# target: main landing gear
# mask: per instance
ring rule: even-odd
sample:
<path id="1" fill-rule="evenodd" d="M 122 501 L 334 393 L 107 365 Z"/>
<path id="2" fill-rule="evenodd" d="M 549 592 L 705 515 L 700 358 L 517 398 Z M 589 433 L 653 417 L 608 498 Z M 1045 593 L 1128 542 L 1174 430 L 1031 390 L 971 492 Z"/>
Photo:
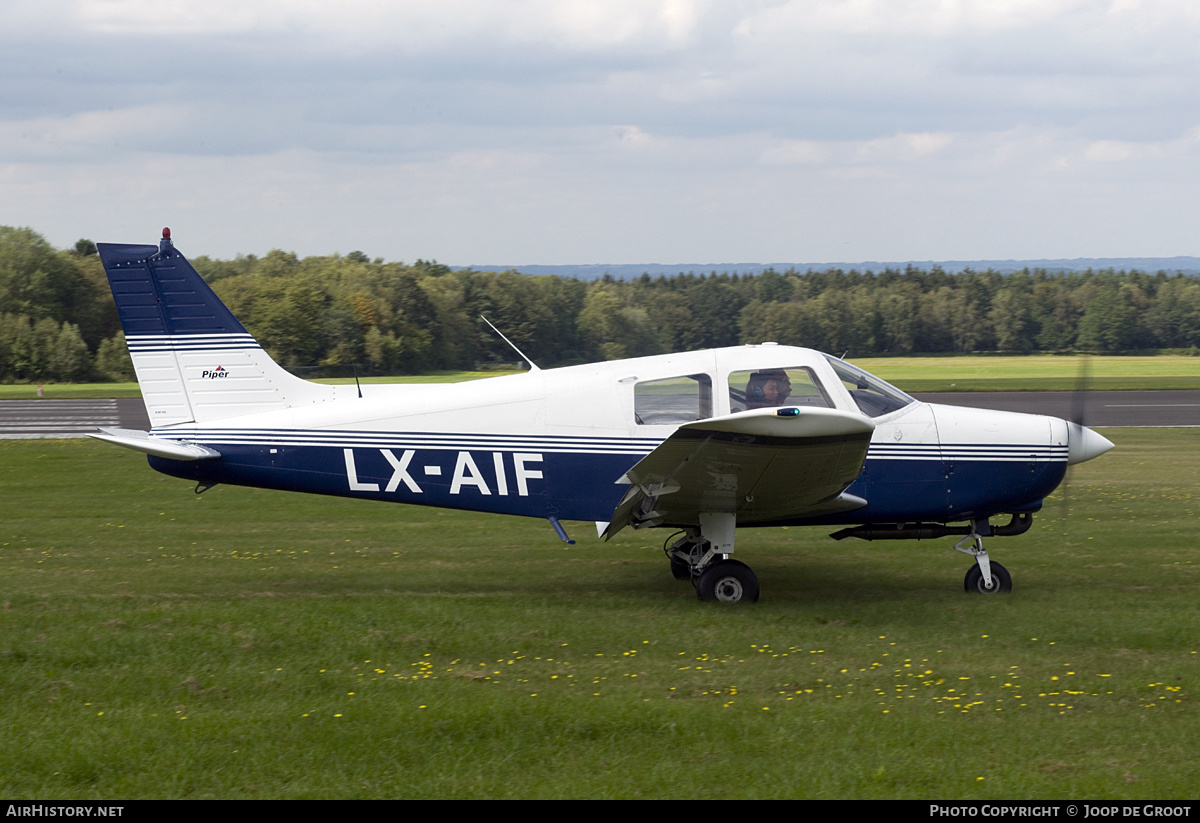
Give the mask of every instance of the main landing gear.
<path id="1" fill-rule="evenodd" d="M 757 577 L 747 565 L 728 556 L 732 552 L 733 514 L 723 515 L 701 516 L 702 526 L 685 528 L 682 536 L 664 549 L 669 559 L 672 575 L 678 580 L 690 580 L 695 587 L 699 599 L 706 602 L 749 603 L 758 601 L 760 589 Z"/>
<path id="2" fill-rule="evenodd" d="M 724 559 L 714 563 L 704 570 L 696 580 L 697 596 L 701 601 L 734 603 L 743 602 L 757 602 L 760 590 L 757 578 L 753 571 L 746 565 L 736 560 Z"/>

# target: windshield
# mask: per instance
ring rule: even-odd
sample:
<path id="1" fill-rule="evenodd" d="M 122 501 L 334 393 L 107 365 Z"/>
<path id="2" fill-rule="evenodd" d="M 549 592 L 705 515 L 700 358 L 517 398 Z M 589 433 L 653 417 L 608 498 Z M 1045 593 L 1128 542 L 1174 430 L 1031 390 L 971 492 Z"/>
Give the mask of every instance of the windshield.
<path id="1" fill-rule="evenodd" d="M 903 408 L 915 402 L 913 398 L 882 380 L 840 359 L 825 355 L 836 373 L 862 413 L 869 417 L 875 418 Z"/>

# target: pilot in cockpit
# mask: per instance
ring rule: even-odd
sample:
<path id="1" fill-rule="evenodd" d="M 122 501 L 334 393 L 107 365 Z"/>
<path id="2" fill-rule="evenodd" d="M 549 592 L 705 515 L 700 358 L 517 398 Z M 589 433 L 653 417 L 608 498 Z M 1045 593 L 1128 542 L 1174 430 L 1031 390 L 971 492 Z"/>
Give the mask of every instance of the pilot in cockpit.
<path id="1" fill-rule="evenodd" d="M 785 403 L 791 392 L 791 383 L 786 371 L 780 369 L 752 373 L 748 380 L 745 394 L 747 410 L 780 406 Z"/>

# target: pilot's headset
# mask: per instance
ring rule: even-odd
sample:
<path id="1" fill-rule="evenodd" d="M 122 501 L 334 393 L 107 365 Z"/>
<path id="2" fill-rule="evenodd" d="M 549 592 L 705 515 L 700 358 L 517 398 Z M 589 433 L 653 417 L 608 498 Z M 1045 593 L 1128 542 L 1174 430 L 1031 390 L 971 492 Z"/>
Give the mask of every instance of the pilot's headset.
<path id="1" fill-rule="evenodd" d="M 782 403 L 790 394 L 790 381 L 785 371 L 771 371 L 767 372 L 754 372 L 749 377 L 746 390 L 746 401 L 753 403 L 766 403 L 764 388 L 766 383 L 771 380 L 776 380 L 779 384 L 781 392 L 780 396 L 776 398 L 776 403 Z"/>
<path id="2" fill-rule="evenodd" d="M 749 377 L 746 392 L 746 400 L 750 402 L 755 402 L 762 403 L 765 399 L 764 386 L 768 377 L 761 372 L 755 372 Z"/>

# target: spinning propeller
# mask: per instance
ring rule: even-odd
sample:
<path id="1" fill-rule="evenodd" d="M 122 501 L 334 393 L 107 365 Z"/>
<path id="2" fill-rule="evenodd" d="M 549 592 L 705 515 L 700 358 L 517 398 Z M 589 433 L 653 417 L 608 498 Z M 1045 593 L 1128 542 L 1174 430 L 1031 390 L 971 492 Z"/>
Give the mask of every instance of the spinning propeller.
<path id="1" fill-rule="evenodd" d="M 1068 470 L 1062 486 L 1063 490 L 1064 521 L 1070 518 L 1069 491 L 1075 464 L 1097 457 L 1114 447 L 1113 443 L 1087 426 L 1090 379 L 1090 356 L 1084 355 L 1081 361 L 1075 389 L 1071 395 L 1071 416 L 1067 418 L 1068 428 Z"/>

